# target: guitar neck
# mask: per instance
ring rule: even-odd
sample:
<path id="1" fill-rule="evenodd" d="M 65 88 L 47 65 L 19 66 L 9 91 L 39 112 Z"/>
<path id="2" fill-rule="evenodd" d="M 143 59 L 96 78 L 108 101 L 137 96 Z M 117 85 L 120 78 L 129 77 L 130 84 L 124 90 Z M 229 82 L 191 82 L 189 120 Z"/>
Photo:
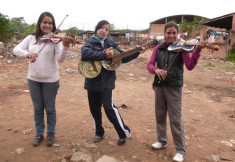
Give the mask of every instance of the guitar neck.
<path id="1" fill-rule="evenodd" d="M 112 60 L 121 60 L 123 58 L 131 55 L 141 51 L 143 49 L 141 47 L 137 47 L 137 48 L 127 51 L 124 52 L 117 55 L 113 56 Z"/>

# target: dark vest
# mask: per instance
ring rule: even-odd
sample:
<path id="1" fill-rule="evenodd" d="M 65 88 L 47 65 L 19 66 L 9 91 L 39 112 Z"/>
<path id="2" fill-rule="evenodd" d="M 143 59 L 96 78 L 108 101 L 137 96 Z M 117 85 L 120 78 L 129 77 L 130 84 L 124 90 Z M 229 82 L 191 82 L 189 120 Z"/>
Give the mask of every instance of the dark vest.
<path id="1" fill-rule="evenodd" d="M 176 55 L 177 55 L 177 56 L 170 68 L 167 72 L 167 76 L 165 80 L 163 81 L 162 79 L 159 83 L 159 79 L 157 75 L 155 73 L 154 83 L 153 81 L 153 86 L 169 86 L 182 87 L 183 85 L 183 79 L 184 63 L 181 54 L 177 54 L 177 52 L 168 51 L 168 45 L 167 47 L 165 42 L 158 47 L 157 61 L 156 59 L 157 67 L 160 69 L 167 70 L 168 67 L 171 63 Z"/>

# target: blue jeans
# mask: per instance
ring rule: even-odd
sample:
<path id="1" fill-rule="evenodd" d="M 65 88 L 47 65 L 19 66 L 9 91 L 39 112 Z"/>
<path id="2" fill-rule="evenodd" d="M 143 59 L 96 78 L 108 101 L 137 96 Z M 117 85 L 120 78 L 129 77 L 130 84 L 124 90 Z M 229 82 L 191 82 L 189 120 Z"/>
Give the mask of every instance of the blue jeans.
<path id="1" fill-rule="evenodd" d="M 55 133 L 56 119 L 56 113 L 55 102 L 57 93 L 59 86 L 59 80 L 55 82 L 50 83 L 33 81 L 29 79 L 28 80 L 28 85 L 30 92 L 34 108 L 34 116 L 36 131 L 36 135 L 43 135 L 45 126 L 44 121 L 44 108 L 45 106 L 47 117 L 47 135 L 54 135 Z"/>

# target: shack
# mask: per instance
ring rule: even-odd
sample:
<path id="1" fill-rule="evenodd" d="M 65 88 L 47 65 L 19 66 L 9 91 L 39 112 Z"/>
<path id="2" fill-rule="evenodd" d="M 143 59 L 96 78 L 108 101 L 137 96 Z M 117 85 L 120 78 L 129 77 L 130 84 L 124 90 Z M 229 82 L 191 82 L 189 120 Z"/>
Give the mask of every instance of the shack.
<path id="1" fill-rule="evenodd" d="M 220 45 L 225 45 L 226 49 L 226 56 L 228 56 L 230 47 L 231 48 L 235 48 L 235 12 L 233 13 L 232 13 L 222 16 L 207 20 L 201 23 L 202 26 L 200 32 L 200 40 L 203 40 L 208 37 L 207 36 L 208 33 L 212 35 L 213 35 L 214 38 L 218 37 L 218 35 L 222 36 L 224 40 L 216 43 Z M 208 27 L 210 27 L 212 28 L 210 32 L 208 32 Z"/>

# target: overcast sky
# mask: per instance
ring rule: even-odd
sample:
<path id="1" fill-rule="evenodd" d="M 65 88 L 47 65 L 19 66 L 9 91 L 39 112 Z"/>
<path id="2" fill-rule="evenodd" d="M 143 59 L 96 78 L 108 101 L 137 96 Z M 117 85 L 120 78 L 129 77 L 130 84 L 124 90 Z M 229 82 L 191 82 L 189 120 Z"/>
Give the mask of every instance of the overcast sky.
<path id="1" fill-rule="evenodd" d="M 43 12 L 48 11 L 53 14 L 57 25 L 58 26 L 67 13 L 69 16 L 65 20 L 60 29 L 67 29 L 75 26 L 80 29 L 89 30 L 94 30 L 96 24 L 101 20 L 105 19 L 115 26 L 115 29 L 135 29 L 137 30 L 149 28 L 149 23 L 164 17 L 175 15 L 188 14 L 201 16 L 209 18 L 214 18 L 235 12 L 235 0 L 227 0 L 223 1 L 213 0 L 62 0 L 2 0 L 0 4 L 0 13 L 9 16 L 9 18 L 18 17 L 24 17 L 24 20 L 29 24 L 36 23 L 40 14 Z"/>

